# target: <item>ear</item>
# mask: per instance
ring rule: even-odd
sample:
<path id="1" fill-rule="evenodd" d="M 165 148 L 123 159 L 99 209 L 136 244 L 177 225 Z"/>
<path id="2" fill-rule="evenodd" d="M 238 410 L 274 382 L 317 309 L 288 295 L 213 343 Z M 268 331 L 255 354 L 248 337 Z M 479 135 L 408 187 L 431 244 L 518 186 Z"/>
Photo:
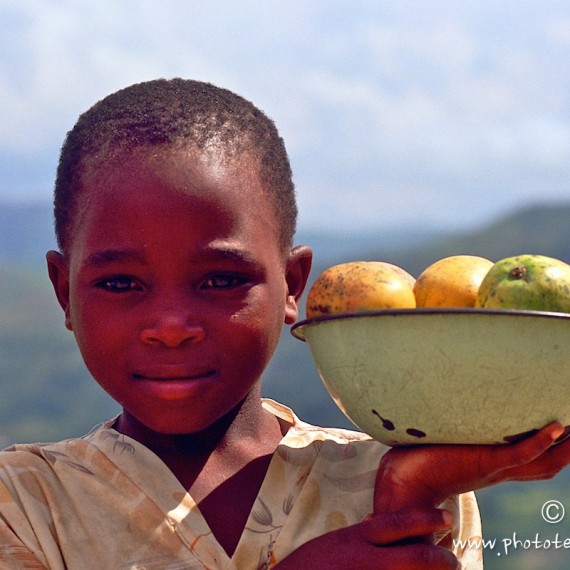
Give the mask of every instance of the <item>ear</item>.
<path id="1" fill-rule="evenodd" d="M 47 264 L 49 277 L 52 283 L 58 301 L 64 311 L 65 317 L 65 325 L 68 330 L 72 330 L 69 306 L 69 268 L 66 258 L 60 252 L 54 251 L 49 251 L 46 255 Z"/>
<path id="2" fill-rule="evenodd" d="M 311 249 L 307 246 L 297 246 L 290 251 L 287 263 L 286 274 L 286 281 L 288 289 L 287 294 L 285 316 L 284 322 L 287 324 L 292 324 L 296 322 L 299 312 L 299 302 L 308 280 L 309 275 L 312 263 L 313 254 Z"/>

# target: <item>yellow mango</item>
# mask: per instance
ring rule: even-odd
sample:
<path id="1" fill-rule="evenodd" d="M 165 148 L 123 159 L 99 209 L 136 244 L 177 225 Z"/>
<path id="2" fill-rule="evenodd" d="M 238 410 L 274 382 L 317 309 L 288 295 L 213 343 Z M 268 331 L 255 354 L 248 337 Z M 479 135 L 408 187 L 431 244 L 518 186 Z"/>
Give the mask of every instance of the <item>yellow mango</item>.
<path id="1" fill-rule="evenodd" d="M 425 269 L 418 277 L 414 286 L 414 291 L 417 307 L 474 307 L 477 297 L 479 287 L 485 276 L 492 266 L 493 262 L 483 257 L 468 255 L 455 255 L 438 260 Z"/>
<path id="2" fill-rule="evenodd" d="M 320 316 L 381 309 L 415 308 L 415 299 L 413 291 L 414 277 L 401 268 L 387 262 L 375 261 L 354 261 L 335 265 L 325 270 L 316 280 L 310 289 L 307 297 L 306 310 L 307 318 Z"/>

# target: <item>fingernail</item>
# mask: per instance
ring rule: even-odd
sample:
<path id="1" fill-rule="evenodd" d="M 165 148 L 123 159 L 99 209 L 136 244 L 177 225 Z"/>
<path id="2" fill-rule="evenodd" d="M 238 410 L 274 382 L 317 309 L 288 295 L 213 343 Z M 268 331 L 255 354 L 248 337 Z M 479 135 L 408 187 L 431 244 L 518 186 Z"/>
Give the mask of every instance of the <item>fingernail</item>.
<path id="1" fill-rule="evenodd" d="M 563 435 L 566 429 L 562 426 L 557 426 L 551 433 L 551 437 L 552 441 L 555 441 Z"/>

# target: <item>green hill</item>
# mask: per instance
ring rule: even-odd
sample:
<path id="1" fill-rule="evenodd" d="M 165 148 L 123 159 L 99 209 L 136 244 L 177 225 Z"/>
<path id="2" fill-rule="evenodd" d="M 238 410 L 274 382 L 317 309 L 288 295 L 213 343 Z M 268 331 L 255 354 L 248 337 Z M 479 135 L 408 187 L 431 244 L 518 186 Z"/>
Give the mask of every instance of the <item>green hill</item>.
<path id="1" fill-rule="evenodd" d="M 0 402 L 0 442 L 4 444 L 20 441 L 52 440 L 85 433 L 92 425 L 116 412 L 118 408 L 91 380 L 81 360 L 72 335 L 63 327 L 63 317 L 44 271 L 3 266 L 0 270 L 0 373 L 3 393 Z"/>
<path id="2" fill-rule="evenodd" d="M 46 275 L 39 261 L 42 257 L 36 249 L 27 250 L 20 264 L 12 253 L 13 247 L 0 242 L 3 266 L 0 270 L 0 376 L 3 392 L 0 402 L 0 444 L 6 445 L 15 441 L 53 440 L 85 433 L 96 423 L 117 413 L 118 408 L 91 379 L 78 354 L 73 337 L 63 326 L 63 318 Z M 430 263 L 445 256 L 462 253 L 481 255 L 493 260 L 520 253 L 540 253 L 570 261 L 570 203 L 528 208 L 467 233 L 446 235 L 406 248 L 384 245 L 382 238 L 356 239 L 354 247 L 330 248 L 335 254 L 327 255 L 327 248 L 320 244 L 312 276 L 313 281 L 325 267 L 351 259 L 377 259 L 396 263 L 416 275 Z M 520 547 L 505 554 L 503 540 L 512 538 L 533 539 L 538 532 L 543 539 L 552 539 L 557 531 L 562 539 L 570 537 L 570 524 L 564 521 L 558 525 L 548 525 L 541 520 L 540 508 L 547 499 L 558 499 L 570 510 L 570 493 L 566 492 L 570 471 L 548 482 L 503 485 L 478 493 L 485 524 L 485 538 L 496 540 L 496 549 L 486 551 L 486 568 L 505 570 L 535 568 L 561 569 L 570 566 L 570 553 L 568 549 Z M 279 347 L 265 378 L 264 393 L 292 406 L 304 420 L 318 424 L 347 426 L 351 425 L 328 397 L 318 377 L 305 344 L 295 339 L 285 330 Z M 30 235 L 30 229 L 23 228 L 22 235 Z M 9 232 L 12 245 L 14 236 Z"/>
<path id="3" fill-rule="evenodd" d="M 547 255 L 570 262 L 570 204 L 556 204 L 528 207 L 469 232 L 448 235 L 410 249 L 389 252 L 387 260 L 397 262 L 409 271 L 416 275 L 429 264 L 448 255 L 463 254 L 479 255 L 495 261 L 515 254 L 532 253 Z M 370 254 L 381 257 L 382 251 L 378 249 L 372 249 Z"/>

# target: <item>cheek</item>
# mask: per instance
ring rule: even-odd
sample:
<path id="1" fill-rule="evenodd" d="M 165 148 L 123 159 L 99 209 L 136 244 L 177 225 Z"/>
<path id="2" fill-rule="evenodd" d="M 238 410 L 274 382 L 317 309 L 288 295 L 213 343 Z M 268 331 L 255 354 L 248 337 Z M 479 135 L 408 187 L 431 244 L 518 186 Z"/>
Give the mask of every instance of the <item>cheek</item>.
<path id="1" fill-rule="evenodd" d="M 124 346 L 124 340 L 128 324 L 124 319 L 119 319 L 105 311 L 99 306 L 91 305 L 87 303 L 72 303 L 70 307 L 70 320 L 75 338 L 86 365 L 94 376 L 96 368 L 104 368 L 106 364 L 113 361 Z"/>
<path id="2" fill-rule="evenodd" d="M 242 342 L 246 343 L 271 344 L 276 334 L 278 335 L 281 328 L 284 311 L 283 303 L 279 303 L 276 288 L 266 284 L 250 289 L 247 296 L 239 308 L 234 308 L 231 314 L 220 312 L 217 324 L 218 331 L 224 335 L 224 320 L 227 335 L 232 342 L 238 343 Z"/>
<path id="3" fill-rule="evenodd" d="M 243 361 L 255 355 L 256 360 L 266 364 L 273 354 L 278 343 L 283 329 L 284 307 L 277 303 L 265 305 L 265 311 L 258 311 L 251 307 L 246 308 L 232 316 L 232 331 L 228 338 L 229 342 L 241 347 L 234 352 L 240 351 Z"/>

